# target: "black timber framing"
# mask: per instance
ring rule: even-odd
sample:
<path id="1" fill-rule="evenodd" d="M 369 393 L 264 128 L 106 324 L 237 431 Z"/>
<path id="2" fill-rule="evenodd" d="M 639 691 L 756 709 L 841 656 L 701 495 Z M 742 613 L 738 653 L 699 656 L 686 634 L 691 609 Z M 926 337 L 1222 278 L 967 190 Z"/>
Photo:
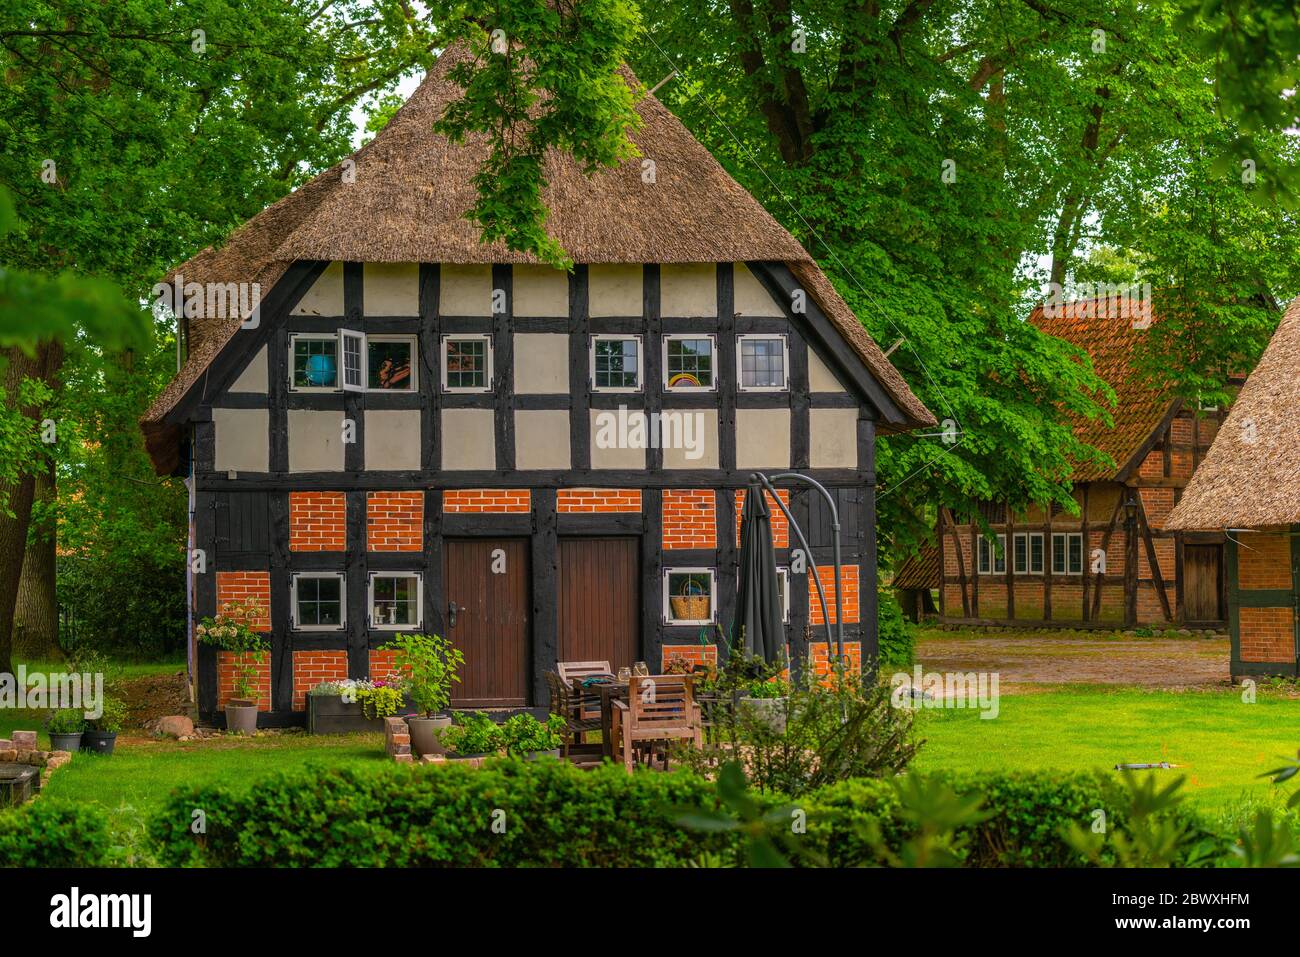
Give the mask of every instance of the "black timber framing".
<path id="1" fill-rule="evenodd" d="M 1230 639 L 1230 671 L 1232 678 L 1273 676 L 1300 677 L 1300 546 L 1300 525 L 1290 526 L 1292 589 L 1241 589 L 1239 560 L 1241 548 L 1246 547 L 1232 532 L 1227 535 L 1225 545 L 1228 626 Z M 1279 607 L 1291 609 L 1293 625 L 1292 636 L 1294 655 L 1289 661 L 1267 662 L 1243 660 L 1241 653 L 1241 608 Z"/>
<path id="2" fill-rule="evenodd" d="M 295 263 L 267 297 L 257 329 L 241 329 L 167 419 L 195 430 L 196 546 L 210 549 L 207 570 L 195 582 L 195 618 L 216 613 L 216 574 L 221 571 L 267 571 L 271 585 L 270 667 L 273 711 L 259 716 L 261 726 L 302 723 L 302 713 L 292 712 L 294 650 L 346 651 L 350 675 L 367 675 L 370 651 L 389 642 L 393 632 L 370 630 L 367 619 L 369 575 L 377 571 L 418 571 L 424 580 L 424 627 L 439 632 L 446 626 L 441 557 L 446 537 L 528 537 L 531 551 L 531 691 L 534 704 L 545 704 L 544 673 L 554 666 L 558 645 L 555 583 L 560 535 L 633 535 L 641 537 L 641 657 L 657 668 L 665 645 L 698 642 L 701 628 L 664 623 L 662 579 L 664 568 L 699 564 L 718 569 L 717 616 L 724 626 L 735 615 L 736 491 L 747 486 L 750 470 L 736 465 L 735 425 L 738 409 L 791 409 L 791 465 L 831 487 L 845 508 L 844 564 L 859 566 L 860 621 L 845 625 L 845 640 L 861 642 L 864 662 L 877 654 L 874 440 L 878 421 L 900 421 L 900 413 L 810 297 L 806 314 L 792 311 L 793 277 L 782 264 L 751 264 L 751 269 L 785 311 L 786 318 L 735 316 L 733 265 L 717 264 L 717 318 L 662 319 L 659 265 L 644 265 L 642 315 L 590 318 L 587 267 L 579 266 L 569 278 L 569 316 L 553 320 L 528 319 L 526 331 L 514 322 L 513 271 L 508 265 L 492 268 L 495 310 L 491 317 L 443 316 L 440 267 L 419 265 L 419 316 L 365 316 L 363 266 L 343 264 L 344 316 L 294 316 L 292 311 L 328 263 Z M 418 336 L 419 389 L 411 393 L 296 393 L 289 391 L 289 333 L 333 331 L 350 319 L 371 331 Z M 661 450 L 648 450 L 645 470 L 592 470 L 590 460 L 590 411 L 624 404 L 650 412 L 718 406 L 720 469 L 664 470 Z M 345 446 L 343 472 L 288 472 L 288 410 L 333 409 L 355 422 L 356 442 Z M 515 396 L 513 386 L 513 335 L 518 331 L 569 333 L 570 395 Z M 229 474 L 216 468 L 211 408 L 267 408 L 269 472 Z M 661 335 L 703 328 L 716 333 L 719 389 L 709 396 L 667 393 L 663 386 Z M 422 553 L 369 552 L 365 546 L 368 493 L 415 489 L 424 493 Z M 496 413 L 496 468 L 489 472 L 442 470 L 441 415 L 444 408 L 488 407 Z M 340 553 L 289 551 L 289 492 L 338 491 L 345 496 L 347 541 Z M 519 409 L 564 409 L 570 412 L 571 469 L 519 470 L 514 467 L 514 412 Z M 413 409 L 421 412 L 419 469 L 376 471 L 365 463 L 364 421 L 366 409 Z M 347 623 L 340 631 L 294 631 L 289 627 L 291 578 L 298 571 L 338 571 L 346 574 Z M 592 394 L 589 373 L 590 336 L 606 332 L 636 333 L 644 340 L 644 389 L 636 395 Z M 662 549 L 662 492 L 679 487 L 714 490 L 717 548 L 704 551 Z M 493 340 L 495 392 L 482 395 L 447 394 L 441 390 L 441 336 L 460 332 L 489 333 Z M 744 393 L 736 388 L 736 334 L 787 334 L 791 390 L 780 393 Z M 857 468 L 809 470 L 810 414 L 812 408 L 858 408 Z M 267 501 L 270 547 L 262 552 L 217 548 L 216 501 L 233 493 L 258 493 Z M 441 507 L 444 490 L 527 487 L 533 504 L 529 514 L 446 514 Z M 641 490 L 641 513 L 579 514 L 557 512 L 556 489 L 588 486 Z M 807 578 L 791 575 L 788 636 L 796 653 L 807 653 L 809 605 Z M 202 645 L 197 654 L 199 713 L 218 723 L 216 653 Z M 267 348 L 267 394 L 234 396 L 225 391 L 262 346 Z M 851 393 L 810 393 L 808 349 L 813 347 Z M 813 517 L 808 491 L 791 488 L 792 510 L 806 528 Z M 830 545 L 817 543 L 810 558 L 819 565 L 830 565 Z M 788 568 L 790 551 L 782 549 L 777 562 Z"/>

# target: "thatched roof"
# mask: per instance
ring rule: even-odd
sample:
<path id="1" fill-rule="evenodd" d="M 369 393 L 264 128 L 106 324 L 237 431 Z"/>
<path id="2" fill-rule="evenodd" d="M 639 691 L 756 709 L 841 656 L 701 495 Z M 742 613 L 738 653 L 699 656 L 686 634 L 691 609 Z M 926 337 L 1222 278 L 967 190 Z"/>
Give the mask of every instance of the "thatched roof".
<path id="1" fill-rule="evenodd" d="M 350 157 L 356 181 L 343 182 L 345 162 L 333 167 L 240 226 L 220 249 L 206 249 L 174 270 L 188 282 L 260 282 L 264 296 L 292 261 L 305 260 L 369 262 L 532 263 L 537 259 L 496 244 L 480 244 L 478 228 L 463 217 L 476 198 L 472 178 L 489 149 L 483 136 L 456 147 L 431 128 L 461 91 L 447 76 L 454 65 L 472 56 L 466 47 L 457 45 L 443 53 L 410 99 L 372 141 Z M 555 153 L 546 158 L 548 229 L 577 263 L 660 263 L 780 261 L 788 264 L 906 416 L 893 430 L 932 425 L 935 417 L 917 399 L 801 245 L 742 188 L 667 109 L 648 93 L 636 105 L 644 126 L 631 135 L 643 157 L 587 177 L 570 157 Z M 163 419 L 200 377 L 240 325 L 238 320 L 205 319 L 191 321 L 189 360 L 141 420 L 154 461 L 175 434 Z M 654 161 L 655 183 L 643 182 L 643 162 Z M 624 77 L 635 89 L 639 81 L 625 68 Z"/>
<path id="2" fill-rule="evenodd" d="M 1300 392 L 1300 297 L 1291 303 L 1261 359 L 1244 384 L 1204 460 L 1197 469 L 1165 525 L 1167 529 L 1209 529 L 1259 527 L 1300 523 Z"/>
<path id="3" fill-rule="evenodd" d="M 1079 415 L 1071 416 L 1074 433 L 1082 441 L 1106 453 L 1116 463 L 1111 468 L 1087 463 L 1076 467 L 1072 476 L 1074 482 L 1116 479 L 1136 456 L 1154 430 L 1161 425 L 1175 401 L 1172 390 L 1166 385 L 1154 384 L 1135 369 L 1133 359 L 1145 330 L 1134 327 L 1134 319 L 1144 307 L 1134 300 L 1088 299 L 1061 304 L 1048 312 L 1042 306 L 1036 307 L 1029 320 L 1043 332 L 1079 346 L 1090 356 L 1095 372 L 1113 388 L 1117 401 L 1110 411 L 1114 425 L 1109 427 L 1103 419 L 1091 419 Z"/>

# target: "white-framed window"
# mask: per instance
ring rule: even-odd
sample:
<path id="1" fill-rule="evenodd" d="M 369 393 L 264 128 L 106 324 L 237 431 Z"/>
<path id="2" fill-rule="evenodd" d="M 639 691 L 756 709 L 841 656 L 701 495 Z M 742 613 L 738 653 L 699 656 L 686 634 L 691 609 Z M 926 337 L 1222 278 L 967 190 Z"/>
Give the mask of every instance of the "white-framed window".
<path id="1" fill-rule="evenodd" d="M 422 625 L 422 610 L 423 602 L 422 577 L 419 573 L 405 572 L 374 572 L 369 576 L 369 628 L 375 630 L 419 629 Z"/>
<path id="2" fill-rule="evenodd" d="M 740 390 L 750 392 L 767 392 L 784 391 L 788 389 L 788 346 L 787 337 L 783 335 L 756 335 L 746 334 L 737 336 L 737 382 Z"/>
<path id="3" fill-rule="evenodd" d="M 593 392 L 639 392 L 642 388 L 644 360 L 641 336 L 607 335 L 592 335 L 590 351 L 590 373 Z"/>
<path id="4" fill-rule="evenodd" d="M 713 568 L 697 567 L 692 568 L 673 567 L 663 569 L 663 611 L 665 623 L 680 625 L 700 625 L 713 623 L 716 616 L 716 572 Z"/>
<path id="5" fill-rule="evenodd" d="M 368 334 L 365 339 L 366 371 L 365 389 L 374 392 L 413 392 L 418 390 L 418 350 L 417 337 L 413 335 L 388 335 Z"/>
<path id="6" fill-rule="evenodd" d="M 778 589 L 782 610 L 782 621 L 788 623 L 790 620 L 790 580 L 789 569 L 786 567 L 777 567 L 778 585 Z"/>
<path id="7" fill-rule="evenodd" d="M 345 575 L 341 572 L 300 572 L 292 574 L 291 583 L 291 605 L 292 627 L 296 630 L 341 630 L 346 622 L 346 598 Z"/>
<path id="8" fill-rule="evenodd" d="M 1006 568 L 1006 534 L 998 534 L 996 538 L 996 548 L 991 538 L 982 535 L 978 540 L 978 555 L 977 570 L 979 574 L 1005 574 Z"/>
<path id="9" fill-rule="evenodd" d="M 675 334 L 663 336 L 663 361 L 665 389 L 672 392 L 706 392 L 715 390 L 717 381 L 716 372 L 716 336 L 705 334 Z"/>
<path id="10" fill-rule="evenodd" d="M 339 387 L 339 370 L 340 340 L 337 334 L 292 334 L 290 338 L 290 391 L 336 391 Z"/>
<path id="11" fill-rule="evenodd" d="M 487 392 L 491 390 L 493 371 L 492 337 L 485 334 L 445 335 L 441 343 L 442 384 L 444 391 L 455 393 Z"/>
<path id="12" fill-rule="evenodd" d="M 1044 567 L 1044 542 L 1042 533 L 1015 533 L 1013 541 L 1013 573 L 1018 574 L 1042 574 Z"/>
<path id="13" fill-rule="evenodd" d="M 291 372 L 290 390 L 295 391 L 338 391 L 413 392 L 419 387 L 416 379 L 418 348 L 416 335 L 370 335 L 350 329 L 340 329 L 337 334 L 293 334 L 290 338 Z"/>
<path id="14" fill-rule="evenodd" d="M 1082 533 L 1052 533 L 1052 574 L 1081 575 L 1083 571 L 1083 550 Z"/>

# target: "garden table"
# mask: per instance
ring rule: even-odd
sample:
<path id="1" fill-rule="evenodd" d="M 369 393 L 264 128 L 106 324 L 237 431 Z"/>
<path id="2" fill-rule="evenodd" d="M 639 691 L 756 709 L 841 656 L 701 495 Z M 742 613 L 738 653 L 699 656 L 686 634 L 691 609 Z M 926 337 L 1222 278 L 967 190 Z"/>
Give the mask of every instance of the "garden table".
<path id="1" fill-rule="evenodd" d="M 595 691 L 600 697 L 602 745 L 602 755 L 609 757 L 614 757 L 613 742 L 613 723 L 614 701 L 626 699 L 629 683 L 615 680 L 599 682 L 581 686 L 576 679 L 574 685 L 588 691 Z"/>

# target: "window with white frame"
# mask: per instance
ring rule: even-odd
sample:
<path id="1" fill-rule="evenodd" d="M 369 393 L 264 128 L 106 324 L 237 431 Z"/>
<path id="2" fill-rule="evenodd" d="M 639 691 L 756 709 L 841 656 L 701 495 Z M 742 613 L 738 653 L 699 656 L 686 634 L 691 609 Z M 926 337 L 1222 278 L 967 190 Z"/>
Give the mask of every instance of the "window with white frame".
<path id="1" fill-rule="evenodd" d="M 383 572 L 370 574 L 369 584 L 370 628 L 378 630 L 396 630 L 406 628 L 419 628 L 422 624 L 422 576 L 416 573 L 398 572 Z"/>
<path id="2" fill-rule="evenodd" d="M 297 630 L 341 630 L 346 620 L 346 602 L 345 575 L 340 572 L 302 572 L 293 574 L 291 582 L 292 627 Z"/>
<path id="3" fill-rule="evenodd" d="M 295 391 L 336 391 L 340 388 L 347 391 L 416 391 L 417 344 L 415 335 L 371 335 L 343 328 L 336 335 L 298 334 L 291 336 L 290 349 L 292 358 L 290 388 Z"/>
<path id="4" fill-rule="evenodd" d="M 996 547 L 990 537 L 982 536 L 978 539 L 978 559 L 977 568 L 979 574 L 1004 574 L 1006 570 L 1006 538 L 1005 534 L 996 535 Z"/>
<path id="5" fill-rule="evenodd" d="M 1042 533 L 1015 533 L 1013 543 L 1013 573 L 1018 574 L 1042 574 L 1044 566 L 1044 543 Z"/>
<path id="6" fill-rule="evenodd" d="M 1081 575 L 1083 570 L 1083 546 L 1081 533 L 1053 533 L 1052 538 L 1052 574 Z"/>
<path id="7" fill-rule="evenodd" d="M 715 619 L 716 597 L 716 575 L 713 568 L 665 568 L 664 573 L 663 593 L 664 599 L 663 613 L 666 624 L 690 625 L 711 624 Z"/>
<path id="8" fill-rule="evenodd" d="M 790 607 L 789 580 L 789 569 L 783 565 L 776 568 L 778 589 L 778 601 L 782 611 L 782 621 L 789 623 Z M 739 582 L 737 582 L 737 593 L 739 596 Z"/>
<path id="9" fill-rule="evenodd" d="M 716 386 L 715 363 L 715 337 L 711 335 L 685 335 L 666 335 L 663 340 L 665 388 L 669 391 L 713 391 Z"/>
<path id="10" fill-rule="evenodd" d="M 590 371 L 593 390 L 599 392 L 637 392 L 642 388 L 643 362 L 642 341 L 640 336 L 594 335 L 591 342 Z"/>
<path id="11" fill-rule="evenodd" d="M 367 372 L 366 387 L 369 391 L 392 392 L 413 392 L 418 388 L 417 373 L 417 342 L 415 336 L 393 335 L 367 335 L 366 340 Z"/>
<path id="12" fill-rule="evenodd" d="M 490 390 L 492 379 L 492 348 L 491 337 L 487 335 L 458 335 L 442 337 L 442 367 L 443 387 L 446 392 L 485 392 Z"/>
<path id="13" fill-rule="evenodd" d="M 788 387 L 788 352 L 787 337 L 780 335 L 739 335 L 737 339 L 738 384 L 741 391 L 785 391 Z"/>
<path id="14" fill-rule="evenodd" d="M 290 337 L 291 369 L 290 388 L 295 391 L 333 391 L 339 387 L 338 369 L 339 339 L 338 335 L 311 335 L 299 334 Z"/>

